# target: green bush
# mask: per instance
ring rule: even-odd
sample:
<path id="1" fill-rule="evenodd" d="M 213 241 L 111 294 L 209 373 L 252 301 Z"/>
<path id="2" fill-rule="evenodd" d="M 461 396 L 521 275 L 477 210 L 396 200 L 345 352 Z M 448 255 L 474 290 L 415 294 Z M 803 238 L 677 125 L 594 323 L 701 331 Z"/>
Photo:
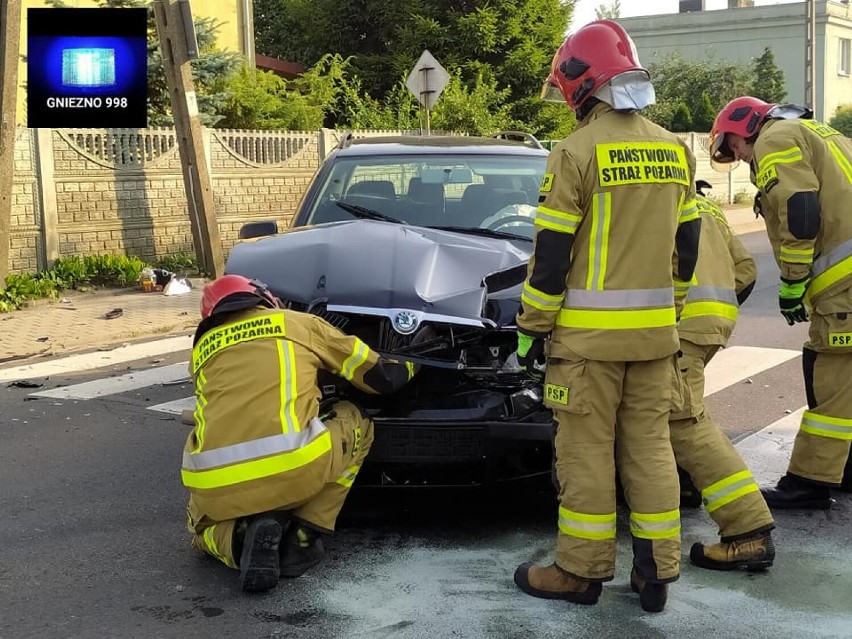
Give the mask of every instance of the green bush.
<path id="1" fill-rule="evenodd" d="M 196 255 L 189 253 L 179 253 L 181 254 L 167 255 L 159 259 L 154 265 L 157 268 L 161 268 L 180 275 L 184 275 L 190 273 L 196 274 L 201 272 Z"/>
<path id="2" fill-rule="evenodd" d="M 5 286 L 0 292 L 0 312 L 9 312 L 20 308 L 28 300 L 57 297 L 60 290 L 68 289 L 80 289 L 87 286 L 112 286 L 127 287 L 137 282 L 145 264 L 140 258 L 105 254 L 106 255 L 74 256 L 59 259 L 52 268 L 35 275 L 27 274 L 9 274 L 6 279 Z"/>
<path id="3" fill-rule="evenodd" d="M 733 199 L 734 204 L 751 204 L 754 196 L 745 188 L 741 188 L 734 194 Z"/>
<path id="4" fill-rule="evenodd" d="M 852 137 L 852 105 L 848 104 L 844 104 L 837 107 L 834 117 L 828 122 L 829 125 L 839 131 L 847 137 Z"/>

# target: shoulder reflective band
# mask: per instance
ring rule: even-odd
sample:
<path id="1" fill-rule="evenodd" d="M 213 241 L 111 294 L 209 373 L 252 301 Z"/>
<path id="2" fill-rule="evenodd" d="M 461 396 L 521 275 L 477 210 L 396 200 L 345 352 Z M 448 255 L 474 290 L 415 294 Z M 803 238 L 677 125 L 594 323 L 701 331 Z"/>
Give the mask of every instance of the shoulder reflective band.
<path id="1" fill-rule="evenodd" d="M 689 186 L 689 171 L 684 148 L 679 145 L 659 142 L 637 142 L 635 143 L 613 143 L 596 145 L 596 153 L 600 186 L 605 187 L 644 183 L 675 183 Z"/>
<path id="2" fill-rule="evenodd" d="M 193 375 L 212 357 L 222 350 L 235 344 L 262 338 L 279 337 L 284 337 L 285 333 L 284 318 L 282 314 L 276 313 L 223 325 L 206 333 L 193 349 L 192 356 L 192 369 Z"/>
<path id="3" fill-rule="evenodd" d="M 653 513 L 647 514 L 631 512 L 630 519 L 630 529 L 634 537 L 644 539 L 655 540 L 674 538 L 679 536 L 681 529 L 680 514 L 678 509 L 660 513 Z"/>
<path id="4" fill-rule="evenodd" d="M 699 208 L 697 200 L 694 199 L 682 204 L 679 209 L 678 224 L 682 224 L 699 218 L 700 216 Z"/>
<path id="5" fill-rule="evenodd" d="M 849 160 L 834 140 L 828 140 L 827 145 L 831 153 L 847 180 L 852 184 L 852 165 Z"/>
<path id="6" fill-rule="evenodd" d="M 812 120 L 799 120 L 800 124 L 813 131 L 823 138 L 842 135 L 839 131 L 824 123 Z"/>
<path id="7" fill-rule="evenodd" d="M 803 154 L 799 147 L 795 146 L 780 151 L 769 153 L 760 159 L 758 163 L 759 168 L 758 173 L 758 183 L 760 180 L 760 174 L 764 171 L 778 164 L 789 164 L 798 162 L 803 160 Z"/>
<path id="8" fill-rule="evenodd" d="M 540 205 L 537 208 L 534 220 L 535 225 L 558 232 L 574 234 L 583 218 L 579 215 L 560 211 Z"/>
<path id="9" fill-rule="evenodd" d="M 559 530 L 563 534 L 582 539 L 593 540 L 607 540 L 616 538 L 616 513 L 602 514 L 588 514 L 572 511 L 560 506 L 558 524 Z"/>

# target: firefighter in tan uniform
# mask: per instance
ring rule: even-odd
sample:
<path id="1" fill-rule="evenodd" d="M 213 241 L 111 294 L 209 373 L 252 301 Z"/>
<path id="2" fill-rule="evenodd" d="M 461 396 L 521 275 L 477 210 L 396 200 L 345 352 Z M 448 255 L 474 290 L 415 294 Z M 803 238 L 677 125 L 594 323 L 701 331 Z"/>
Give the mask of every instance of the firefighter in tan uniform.
<path id="1" fill-rule="evenodd" d="M 779 300 L 780 311 L 790 325 L 810 320 L 809 339 L 803 349 L 803 371 L 809 409 L 803 414 L 788 469 L 775 488 L 763 489 L 770 508 L 829 508 L 832 486 L 852 491 L 852 469 L 848 463 L 852 438 L 852 216 L 849 209 L 852 198 L 852 141 L 825 124 L 811 120 L 809 110 L 791 105 L 776 106 L 748 96 L 733 100 L 717 115 L 711 135 L 711 161 L 724 164 L 743 159 L 750 163 L 752 179 L 759 190 L 761 209 L 781 277 Z"/>
<path id="2" fill-rule="evenodd" d="M 241 588 L 250 592 L 266 591 L 276 585 L 280 576 L 297 577 L 323 557 L 321 534 L 334 531 L 336 518 L 373 441 L 373 424 L 351 402 L 339 402 L 321 415 L 317 371 L 324 369 L 346 378 L 358 389 L 371 393 L 392 392 L 403 386 L 414 374 L 413 366 L 380 358 L 359 339 L 347 336 L 316 316 L 278 308 L 277 301 L 261 283 L 235 275 L 226 275 L 204 288 L 201 323 L 197 329 L 190 367 L 196 390 L 195 426 L 188 437 L 183 455 L 182 480 L 190 492 L 187 521 L 193 545 L 240 572 Z"/>
<path id="3" fill-rule="evenodd" d="M 702 222 L 698 261 L 678 327 L 682 356 L 679 363 L 684 382 L 683 409 L 672 414 L 670 420 L 671 438 L 677 464 L 689 474 L 700 493 L 706 510 L 719 527 L 720 543 L 709 545 L 695 543 L 690 550 L 690 561 L 704 568 L 726 570 L 743 567 L 749 570 L 761 570 L 770 567 L 774 560 L 775 550 L 770 531 L 774 528 L 773 518 L 751 473 L 729 439 L 713 421 L 704 403 L 705 367 L 717 352 L 726 345 L 734 328 L 739 308 L 752 291 L 756 278 L 755 262 L 738 238 L 733 234 L 721 209 L 700 193 L 697 201 Z M 697 186 L 706 188 L 710 185 L 700 181 Z"/>
<path id="4" fill-rule="evenodd" d="M 667 584 L 679 577 L 680 547 L 679 481 L 669 436 L 668 417 L 681 398 L 678 367 L 677 306 L 683 304 L 696 262 L 700 226 L 693 182 L 695 160 L 687 146 L 677 137 L 636 113 L 653 102 L 653 88 L 627 33 L 614 21 L 595 21 L 572 34 L 556 52 L 548 82 L 577 113 L 578 128 L 551 151 L 537 214 L 534 253 L 522 294 L 522 309 L 517 319 L 519 363 L 530 371 L 546 355 L 545 399 L 558 424 L 556 439 L 556 473 L 560 486 L 556 562 L 546 567 L 525 563 L 516 569 L 515 584 L 533 596 L 594 605 L 602 590 L 602 583 L 614 578 L 616 547 L 616 463 L 621 476 L 629 509 L 634 558 L 631 582 L 645 611 L 661 611 L 666 603 Z"/>

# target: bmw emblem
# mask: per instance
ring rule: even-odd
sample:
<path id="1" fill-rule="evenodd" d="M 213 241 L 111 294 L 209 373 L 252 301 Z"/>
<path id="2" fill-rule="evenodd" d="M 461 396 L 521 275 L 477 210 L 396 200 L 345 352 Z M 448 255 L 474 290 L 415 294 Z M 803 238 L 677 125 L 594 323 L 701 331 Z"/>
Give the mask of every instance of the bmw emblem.
<path id="1" fill-rule="evenodd" d="M 418 320 L 415 314 L 410 311 L 400 311 L 393 319 L 393 327 L 399 334 L 407 335 L 415 331 L 418 325 Z"/>

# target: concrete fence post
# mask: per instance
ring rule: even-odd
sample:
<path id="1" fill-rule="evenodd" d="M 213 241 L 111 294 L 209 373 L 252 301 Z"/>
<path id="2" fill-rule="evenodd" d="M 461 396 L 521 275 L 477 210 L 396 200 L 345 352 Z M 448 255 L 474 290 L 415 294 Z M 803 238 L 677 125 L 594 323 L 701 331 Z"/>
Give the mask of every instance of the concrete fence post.
<path id="1" fill-rule="evenodd" d="M 45 264 L 39 264 L 39 269 L 50 269 L 60 256 L 58 224 L 58 209 L 56 187 L 54 177 L 54 160 L 53 129 L 43 128 L 35 129 L 36 136 L 35 153 L 36 159 L 35 163 L 37 187 L 42 215 L 42 235 Z"/>

